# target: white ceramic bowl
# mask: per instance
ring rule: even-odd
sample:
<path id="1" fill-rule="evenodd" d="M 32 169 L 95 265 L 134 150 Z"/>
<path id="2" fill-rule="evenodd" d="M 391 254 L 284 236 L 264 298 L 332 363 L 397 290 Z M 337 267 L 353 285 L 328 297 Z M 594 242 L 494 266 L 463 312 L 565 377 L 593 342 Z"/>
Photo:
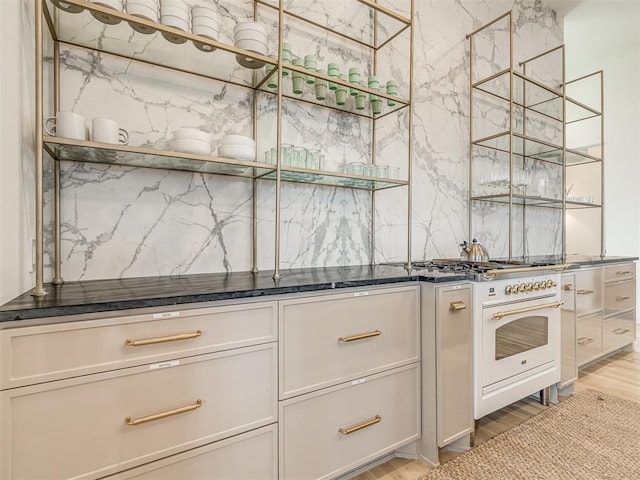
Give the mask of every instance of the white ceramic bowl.
<path id="1" fill-rule="evenodd" d="M 215 30 L 209 28 L 196 25 L 192 27 L 192 33 L 196 35 L 208 38 L 214 40 L 219 40 L 219 32 Z"/>
<path id="2" fill-rule="evenodd" d="M 219 29 L 219 22 L 216 20 L 211 19 L 207 17 L 191 17 L 192 25 L 198 25 L 205 26 L 216 29 Z"/>
<path id="3" fill-rule="evenodd" d="M 198 22 L 192 19 L 192 30 L 195 34 L 197 29 L 201 31 L 209 34 L 219 36 L 219 26 L 216 24 L 207 24 L 202 22 Z"/>
<path id="4" fill-rule="evenodd" d="M 221 146 L 231 145 L 240 146 L 247 146 L 255 149 L 256 143 L 253 138 L 246 136 L 233 134 L 229 134 L 224 136 L 221 141 Z"/>
<path id="5" fill-rule="evenodd" d="M 152 21 L 157 23 L 159 19 L 158 11 L 147 5 L 146 4 L 138 3 L 127 2 L 126 9 L 127 13 L 136 16 Z"/>
<path id="6" fill-rule="evenodd" d="M 162 15 L 160 20 L 163 25 L 174 27 L 187 32 L 190 30 L 189 22 L 182 18 L 170 15 Z"/>
<path id="7" fill-rule="evenodd" d="M 256 152 L 255 147 L 253 147 L 242 145 L 221 145 L 218 149 L 218 154 L 220 157 L 240 160 L 251 161 L 255 161 L 256 157 Z"/>
<path id="8" fill-rule="evenodd" d="M 267 36 L 262 34 L 261 32 L 254 31 L 250 30 L 247 30 L 234 34 L 234 40 L 235 42 L 243 40 L 254 40 L 259 41 L 266 44 L 267 42 Z"/>
<path id="9" fill-rule="evenodd" d="M 190 139 L 173 139 L 173 146 L 174 150 L 179 152 L 195 154 L 204 155 L 210 155 L 211 151 L 211 143 Z"/>
<path id="10" fill-rule="evenodd" d="M 239 32 L 247 30 L 255 31 L 260 32 L 266 37 L 268 32 L 266 26 L 258 22 L 247 21 L 245 22 L 241 22 L 235 25 L 233 30 L 234 36 Z"/>
<path id="11" fill-rule="evenodd" d="M 90 3 L 92 3 L 103 6 L 111 8 L 120 11 L 124 10 L 123 9 L 123 4 L 122 0 L 90 0 Z"/>
<path id="12" fill-rule="evenodd" d="M 173 16 L 181 18 L 186 21 L 190 21 L 189 11 L 184 11 L 179 8 L 172 6 L 166 6 L 168 7 L 163 6 L 160 10 L 161 16 Z"/>
<path id="13" fill-rule="evenodd" d="M 264 43 L 259 41 L 253 40 L 241 40 L 234 43 L 235 47 L 246 50 L 258 53 L 265 56 L 268 54 L 268 46 Z"/>
<path id="14" fill-rule="evenodd" d="M 196 6 L 191 9 L 191 13 L 192 17 L 205 17 L 210 18 L 218 22 L 219 22 L 220 17 L 217 11 L 211 8 L 203 6 Z"/>
<path id="15" fill-rule="evenodd" d="M 187 13 L 189 13 L 191 9 L 190 8 L 188 4 L 181 0 L 160 0 L 160 6 L 161 10 L 166 7 L 173 7 L 178 8 L 186 12 Z"/>
<path id="16" fill-rule="evenodd" d="M 183 127 L 178 129 L 174 131 L 173 136 L 174 140 L 195 140 L 208 143 L 211 143 L 212 137 L 211 133 L 200 130 L 196 128 L 187 127 Z"/>

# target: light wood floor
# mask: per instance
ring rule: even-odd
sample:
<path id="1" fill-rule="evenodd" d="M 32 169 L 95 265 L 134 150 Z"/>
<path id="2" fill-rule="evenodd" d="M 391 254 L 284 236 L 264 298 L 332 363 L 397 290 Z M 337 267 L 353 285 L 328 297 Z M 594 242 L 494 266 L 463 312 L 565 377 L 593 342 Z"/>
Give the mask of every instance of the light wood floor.
<path id="1" fill-rule="evenodd" d="M 582 369 L 578 380 L 575 385 L 576 392 L 590 388 L 631 400 L 640 402 L 640 341 L 636 341 L 633 352 L 620 352 L 601 360 Z M 474 440 L 477 445 L 507 430 L 542 411 L 546 408 L 532 398 L 527 398 L 487 416 L 481 419 L 478 423 Z M 395 458 L 387 462 L 352 478 L 356 480 L 415 480 L 430 470 L 429 466 L 419 461 Z M 450 452 L 440 452 L 440 463 L 445 463 L 459 454 Z"/>

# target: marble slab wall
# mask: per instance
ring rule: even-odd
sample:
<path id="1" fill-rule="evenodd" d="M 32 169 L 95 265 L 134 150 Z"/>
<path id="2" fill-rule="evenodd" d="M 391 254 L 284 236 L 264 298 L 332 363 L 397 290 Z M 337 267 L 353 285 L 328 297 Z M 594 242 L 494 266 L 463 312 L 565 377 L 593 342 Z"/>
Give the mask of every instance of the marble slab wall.
<path id="1" fill-rule="evenodd" d="M 253 263 L 254 182 L 246 179 L 184 172 L 62 162 L 62 271 L 64 280 L 92 279 L 251 270 Z M 455 256 L 468 231 L 469 105 L 469 66 L 467 33 L 514 7 L 516 58 L 526 58 L 562 42 L 562 32 L 552 11 L 536 0 L 464 2 L 415 1 L 413 95 L 411 256 L 415 259 Z M 275 144 L 275 97 L 266 92 L 255 96 L 250 90 L 107 55 L 64 46 L 61 64 L 61 109 L 77 111 L 88 119 L 99 116 L 114 118 L 130 131 L 130 144 L 165 148 L 174 129 L 187 125 L 213 131 L 217 141 L 226 133 L 250 135 L 257 130 L 258 156 Z M 281 193 L 280 268 L 368 264 L 373 254 L 376 262 L 407 261 L 408 188 L 403 187 L 377 193 L 341 188 L 284 183 Z M 335 169 L 341 162 L 372 160 L 400 167 L 401 178 L 408 178 L 409 117 L 407 108 L 375 122 L 296 101 L 286 101 L 283 110 L 283 142 L 321 150 Z M 373 70 L 373 55 L 366 47 L 346 48 L 327 36 L 313 35 L 311 39 L 294 23 L 286 29 L 296 55 L 315 54 L 321 63 L 337 60 L 347 67 L 355 64 L 365 71 Z M 255 187 L 256 210 L 257 264 L 260 269 L 274 269 L 276 183 L 258 180 Z M 409 96 L 408 37 L 405 33 L 382 49 L 376 60 L 378 77 L 399 79 L 401 96 Z M 542 219 L 528 226 L 540 254 L 557 247 L 550 239 L 558 230 L 541 212 L 530 217 Z M 489 232 L 490 252 L 504 241 L 505 215 L 481 211 L 481 232 Z M 249 15 L 249 2 L 227 4 L 221 1 L 215 3 L 226 12 L 228 25 Z M 53 184 L 48 180 L 47 250 L 51 259 L 52 247 L 50 207 Z M 346 27 L 366 30 L 362 15 L 344 15 Z M 331 2 L 310 2 L 310 9 L 331 8 Z M 504 48 L 496 49 L 493 59 L 504 58 Z M 390 6 L 408 10 L 409 1 L 400 4 Z M 258 113 L 255 126 L 252 117 L 254 106 Z"/>

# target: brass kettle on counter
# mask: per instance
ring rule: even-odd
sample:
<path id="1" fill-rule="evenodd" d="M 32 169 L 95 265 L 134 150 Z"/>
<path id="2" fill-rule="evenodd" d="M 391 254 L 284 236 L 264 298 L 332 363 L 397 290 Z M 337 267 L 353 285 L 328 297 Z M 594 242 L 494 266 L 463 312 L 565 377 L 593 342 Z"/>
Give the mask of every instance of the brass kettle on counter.
<path id="1" fill-rule="evenodd" d="M 462 248 L 460 258 L 462 261 L 477 262 L 489 262 L 489 254 L 486 248 L 479 243 L 476 239 L 473 239 L 470 245 L 466 240 L 461 243 L 460 246 Z"/>

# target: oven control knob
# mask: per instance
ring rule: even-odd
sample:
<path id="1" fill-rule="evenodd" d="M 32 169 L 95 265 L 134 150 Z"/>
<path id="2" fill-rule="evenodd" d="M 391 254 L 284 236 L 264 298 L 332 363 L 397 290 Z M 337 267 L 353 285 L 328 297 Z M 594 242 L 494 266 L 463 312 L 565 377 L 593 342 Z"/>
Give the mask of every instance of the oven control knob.
<path id="1" fill-rule="evenodd" d="M 541 285 L 540 282 L 535 282 L 533 285 L 533 290 L 536 291 L 540 290 L 541 289 Z"/>
<path id="2" fill-rule="evenodd" d="M 506 295 L 510 295 L 512 292 L 512 286 L 508 285 L 507 285 L 505 289 L 505 293 Z"/>
<path id="3" fill-rule="evenodd" d="M 551 280 L 546 283 L 551 287 L 553 287 L 557 286 L 557 283 L 553 281 L 551 281 Z"/>
<path id="4" fill-rule="evenodd" d="M 518 292 L 521 293 L 525 293 L 526 289 L 526 285 L 524 284 L 520 284 L 518 287 Z"/>
<path id="5" fill-rule="evenodd" d="M 526 292 L 529 293 L 533 290 L 533 283 L 528 283 L 526 286 Z"/>

